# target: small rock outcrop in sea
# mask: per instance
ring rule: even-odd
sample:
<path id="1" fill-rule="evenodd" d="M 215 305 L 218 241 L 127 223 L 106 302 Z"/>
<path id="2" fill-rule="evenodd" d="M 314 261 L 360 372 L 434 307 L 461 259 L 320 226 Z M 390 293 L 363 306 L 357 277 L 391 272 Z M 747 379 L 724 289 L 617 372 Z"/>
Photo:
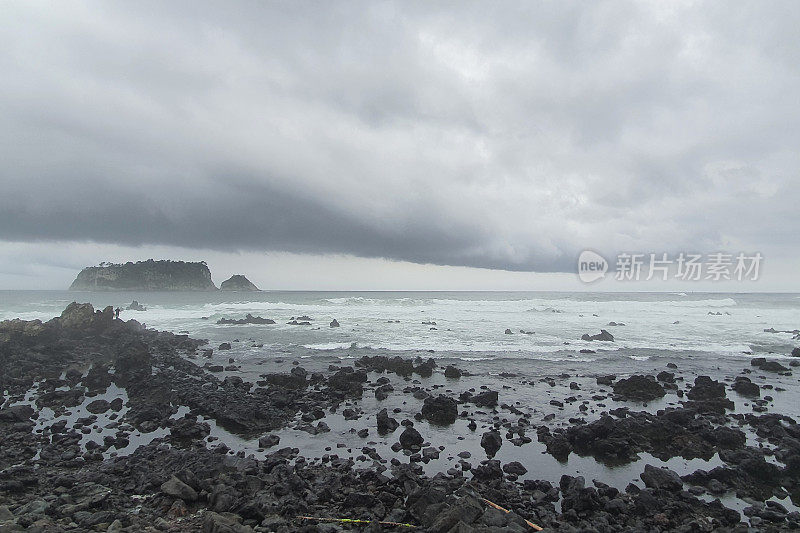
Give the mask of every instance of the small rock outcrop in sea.
<path id="1" fill-rule="evenodd" d="M 240 319 L 229 319 L 224 317 L 218 320 L 216 324 L 225 325 L 240 325 L 249 324 L 264 325 L 273 324 L 277 323 L 274 320 L 257 316 L 253 316 L 252 314 L 248 313 L 244 318 Z"/>
<path id="2" fill-rule="evenodd" d="M 259 291 L 260 289 L 251 282 L 243 275 L 237 274 L 224 281 L 220 285 L 220 290 L 227 291 Z"/>
<path id="3" fill-rule="evenodd" d="M 444 374 L 446 378 L 453 379 L 459 379 L 462 374 L 460 370 L 456 367 L 452 365 L 448 365 L 445 369 Z"/>
<path id="4" fill-rule="evenodd" d="M 335 319 L 333 319 L 330 324 L 331 329 L 332 328 L 336 327 L 340 327 L 340 323 Z"/>
<path id="5" fill-rule="evenodd" d="M 126 308 L 126 310 L 142 311 L 146 311 L 146 308 L 142 305 L 136 300 L 133 300 Z"/>
<path id="6" fill-rule="evenodd" d="M 582 335 L 581 340 L 588 341 L 606 341 L 613 342 L 614 338 L 612 334 L 610 334 L 607 330 L 601 329 L 601 331 L 599 334 L 593 335 L 586 334 Z"/>
<path id="7" fill-rule="evenodd" d="M 84 268 L 70 286 L 70 290 L 107 291 L 128 291 L 132 290 L 151 291 L 213 291 L 217 289 L 212 281 L 210 272 L 205 262 L 190 262 L 148 259 L 150 260 L 120 264 L 109 264 L 103 263 L 99 266 Z"/>

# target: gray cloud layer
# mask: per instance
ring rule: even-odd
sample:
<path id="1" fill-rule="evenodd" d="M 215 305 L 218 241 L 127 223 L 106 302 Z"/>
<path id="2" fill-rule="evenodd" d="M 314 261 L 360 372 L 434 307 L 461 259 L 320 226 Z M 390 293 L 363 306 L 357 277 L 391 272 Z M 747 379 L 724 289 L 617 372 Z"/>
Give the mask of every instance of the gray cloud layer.
<path id="1" fill-rule="evenodd" d="M 159 244 L 218 249 L 332 253 L 513 270 L 570 271 L 580 249 L 648 251 L 789 248 L 797 246 L 800 95 L 800 5 L 794 2 L 512 3 L 229 3 L 186 2 L 10 3 L 0 13 L 0 240 L 81 240 L 125 244 Z"/>

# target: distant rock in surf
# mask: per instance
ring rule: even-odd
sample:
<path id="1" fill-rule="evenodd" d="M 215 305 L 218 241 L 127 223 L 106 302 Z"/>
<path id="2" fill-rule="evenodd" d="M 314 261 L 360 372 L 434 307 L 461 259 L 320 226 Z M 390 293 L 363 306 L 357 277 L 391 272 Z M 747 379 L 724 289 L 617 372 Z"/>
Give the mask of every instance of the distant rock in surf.
<path id="1" fill-rule="evenodd" d="M 220 286 L 220 290 L 227 291 L 259 291 L 260 289 L 251 282 L 243 275 L 237 274 L 222 282 Z"/>
<path id="2" fill-rule="evenodd" d="M 255 324 L 273 324 L 277 323 L 274 320 L 265 318 L 258 316 L 254 316 L 249 313 L 242 319 L 234 319 L 222 318 L 217 321 L 217 324 L 224 325 L 232 325 Z"/>
<path id="3" fill-rule="evenodd" d="M 581 340 L 588 341 L 606 341 L 613 342 L 614 338 L 612 334 L 602 328 L 600 333 L 596 335 L 592 335 L 586 334 L 582 335 Z"/>
<path id="4" fill-rule="evenodd" d="M 136 300 L 133 300 L 130 305 L 126 306 L 126 310 L 142 311 L 146 311 L 146 308 L 142 305 Z"/>

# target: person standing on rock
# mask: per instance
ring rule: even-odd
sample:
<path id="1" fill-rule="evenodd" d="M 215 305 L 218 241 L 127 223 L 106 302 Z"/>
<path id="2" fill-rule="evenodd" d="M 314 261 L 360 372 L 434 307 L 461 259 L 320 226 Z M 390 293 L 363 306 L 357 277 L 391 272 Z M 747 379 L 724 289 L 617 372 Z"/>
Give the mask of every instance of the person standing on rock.
<path id="1" fill-rule="evenodd" d="M 118 308 L 116 308 L 114 312 L 115 314 L 115 318 L 118 319 L 120 314 L 121 310 L 118 306 Z"/>

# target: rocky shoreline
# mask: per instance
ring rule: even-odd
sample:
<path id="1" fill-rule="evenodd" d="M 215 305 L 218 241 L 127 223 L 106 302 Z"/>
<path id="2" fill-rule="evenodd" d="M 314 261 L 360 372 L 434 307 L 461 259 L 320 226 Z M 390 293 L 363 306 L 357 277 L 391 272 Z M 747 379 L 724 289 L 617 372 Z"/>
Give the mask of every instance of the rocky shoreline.
<path id="1" fill-rule="evenodd" d="M 0 323 L 0 389 L 4 391 L 0 412 L 0 531 L 398 531 L 465 532 L 534 530 L 530 523 L 552 531 L 698 531 L 797 530 L 800 517 L 792 502 L 800 503 L 800 428 L 789 414 L 774 411 L 772 397 L 797 384 L 790 367 L 766 359 L 713 376 L 691 375 L 672 365 L 653 375 L 501 376 L 494 389 L 459 367 L 440 367 L 434 359 L 375 356 L 323 368 L 275 359 L 264 363 L 255 376 L 199 339 L 144 328 L 139 322 L 115 319 L 111 308 L 95 311 L 90 304 L 72 304 L 49 322 L 14 320 Z M 574 457 L 608 466 L 637 465 L 639 482 L 621 486 L 566 467 Z M 709 465 L 683 473 L 642 462 L 643 457 L 666 462 L 677 458 Z M 558 479 L 538 479 L 541 452 L 564 466 Z M 520 399 L 532 391 L 548 402 L 528 403 Z M 297 517 L 362 520 L 366 523 L 323 521 Z M 519 451 L 519 460 L 505 460 L 509 450 Z"/>

